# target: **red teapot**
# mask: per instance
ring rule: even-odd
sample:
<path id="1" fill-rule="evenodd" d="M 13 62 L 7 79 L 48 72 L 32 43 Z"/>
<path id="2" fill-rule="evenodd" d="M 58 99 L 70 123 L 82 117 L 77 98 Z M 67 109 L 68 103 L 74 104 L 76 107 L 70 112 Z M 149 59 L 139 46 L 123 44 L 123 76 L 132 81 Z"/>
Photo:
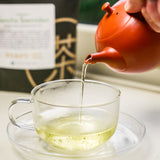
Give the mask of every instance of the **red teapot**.
<path id="1" fill-rule="evenodd" d="M 147 71 L 152 69 L 160 65 L 160 34 L 153 31 L 146 22 L 141 14 L 141 13 L 130 14 L 125 11 L 124 6 L 127 0 L 119 0 L 112 8 L 107 1 L 102 7 L 102 10 L 106 11 L 106 13 L 98 25 L 95 37 L 96 47 L 97 53 L 90 54 L 86 57 L 85 62 L 93 64 L 99 62 L 105 63 L 111 68 L 119 72 L 123 72 L 134 73 Z"/>

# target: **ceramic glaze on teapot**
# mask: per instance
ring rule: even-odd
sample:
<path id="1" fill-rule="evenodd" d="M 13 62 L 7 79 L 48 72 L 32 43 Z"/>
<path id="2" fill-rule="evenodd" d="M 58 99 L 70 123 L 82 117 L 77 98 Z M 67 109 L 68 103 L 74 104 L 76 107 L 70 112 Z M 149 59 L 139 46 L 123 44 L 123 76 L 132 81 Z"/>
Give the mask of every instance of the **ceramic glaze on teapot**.
<path id="1" fill-rule="evenodd" d="M 160 65 L 160 34 L 153 31 L 145 21 L 141 13 L 130 14 L 125 11 L 124 6 L 127 0 L 120 0 L 112 8 L 107 1 L 102 7 L 102 10 L 106 11 L 106 13 L 100 22 L 97 29 L 95 37 L 97 53 L 90 54 L 86 57 L 85 62 L 93 64 L 99 62 L 105 63 L 111 68 L 117 71 L 121 72 L 125 72 L 134 73 L 147 71 L 152 69 Z"/>

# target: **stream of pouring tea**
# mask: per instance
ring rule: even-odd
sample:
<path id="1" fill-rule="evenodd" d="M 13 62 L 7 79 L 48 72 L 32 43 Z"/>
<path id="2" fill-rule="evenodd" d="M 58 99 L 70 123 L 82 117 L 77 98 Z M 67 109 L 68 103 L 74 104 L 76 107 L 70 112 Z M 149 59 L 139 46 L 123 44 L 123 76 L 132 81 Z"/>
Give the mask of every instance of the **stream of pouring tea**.
<path id="1" fill-rule="evenodd" d="M 82 84 L 82 90 L 81 94 L 82 92 L 81 97 L 81 102 L 80 113 L 79 118 L 81 123 L 82 108 L 83 104 L 84 92 L 84 85 L 86 74 L 86 72 L 88 65 L 87 63 L 83 63 L 82 68 L 81 78 Z"/>

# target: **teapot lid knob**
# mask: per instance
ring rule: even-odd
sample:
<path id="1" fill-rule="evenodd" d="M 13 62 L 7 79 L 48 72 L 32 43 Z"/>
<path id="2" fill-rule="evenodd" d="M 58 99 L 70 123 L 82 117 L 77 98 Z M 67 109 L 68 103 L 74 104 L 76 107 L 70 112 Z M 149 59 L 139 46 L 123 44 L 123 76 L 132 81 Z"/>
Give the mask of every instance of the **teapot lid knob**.
<path id="1" fill-rule="evenodd" d="M 108 12 L 108 14 L 111 14 L 112 13 L 114 9 L 113 10 L 110 6 L 110 4 L 111 3 L 107 2 L 103 4 L 101 9 L 104 11 Z"/>

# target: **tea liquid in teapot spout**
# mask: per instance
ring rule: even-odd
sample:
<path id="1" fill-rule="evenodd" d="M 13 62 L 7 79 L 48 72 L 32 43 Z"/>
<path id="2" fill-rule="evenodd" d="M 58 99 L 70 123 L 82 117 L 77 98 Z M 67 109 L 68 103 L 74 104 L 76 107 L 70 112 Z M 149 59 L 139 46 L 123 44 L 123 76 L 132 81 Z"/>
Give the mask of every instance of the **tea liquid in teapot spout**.
<path id="1" fill-rule="evenodd" d="M 155 68 L 160 65 L 160 34 L 153 31 L 145 21 L 142 17 L 141 13 L 133 14 L 129 14 L 125 11 L 124 6 L 127 0 L 120 0 L 112 7 L 110 7 L 108 2 L 102 6 L 102 10 L 106 11 L 106 13 L 98 25 L 95 37 L 96 47 L 97 53 L 90 54 L 86 57 L 85 62 L 93 64 L 98 62 L 107 64 L 111 68 L 116 71 L 121 72 L 134 73 L 147 71 Z"/>

